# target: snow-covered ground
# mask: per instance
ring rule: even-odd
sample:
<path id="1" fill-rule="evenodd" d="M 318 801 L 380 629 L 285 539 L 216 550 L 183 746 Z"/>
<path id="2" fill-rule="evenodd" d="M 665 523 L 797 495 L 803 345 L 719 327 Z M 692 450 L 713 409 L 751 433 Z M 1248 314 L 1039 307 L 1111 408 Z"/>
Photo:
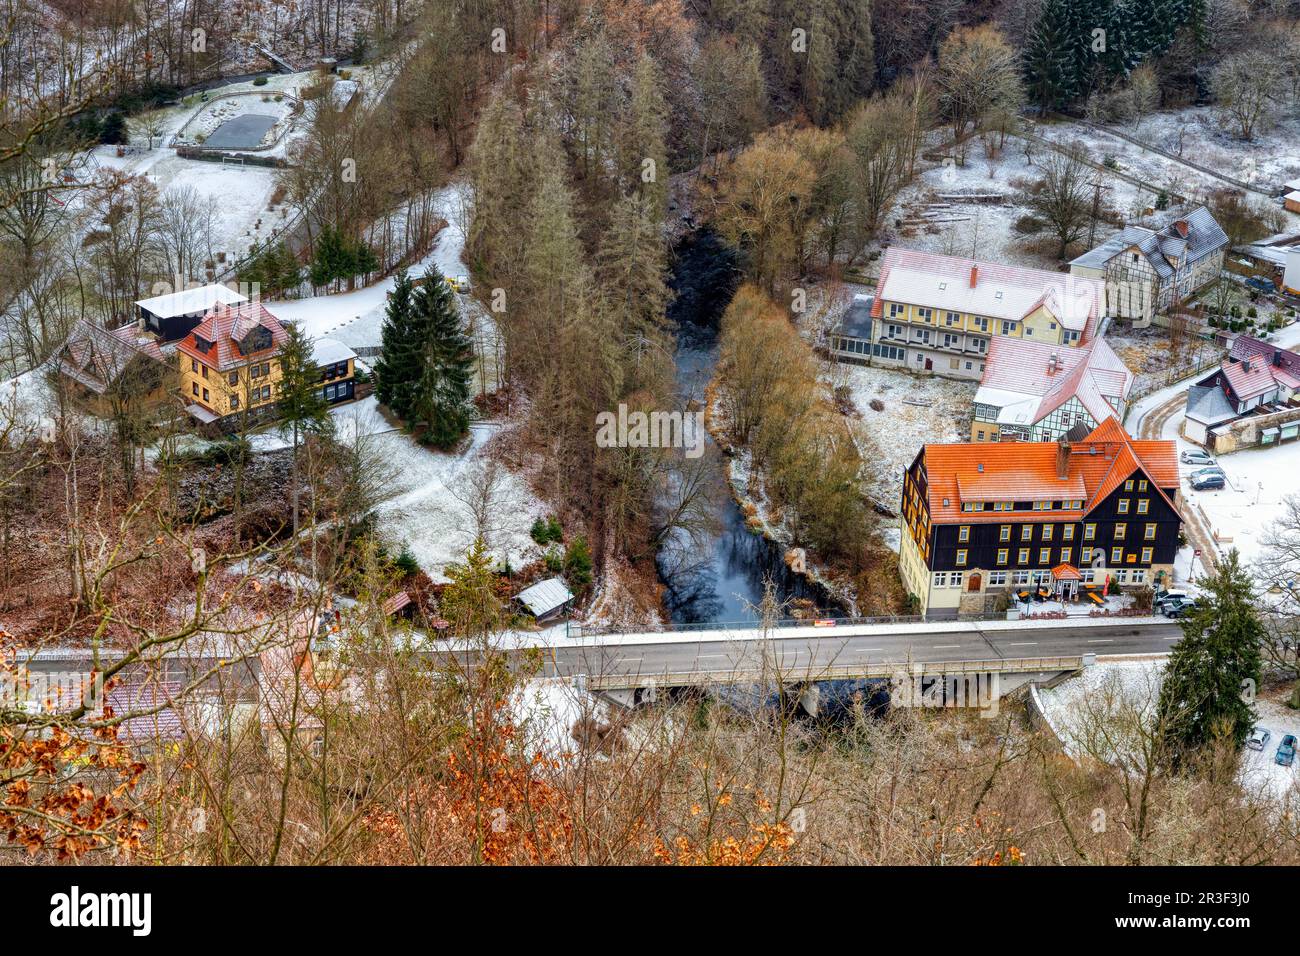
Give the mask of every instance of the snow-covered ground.
<path id="1" fill-rule="evenodd" d="M 1300 471 L 1300 442 L 1264 448 L 1248 449 L 1217 458 L 1228 483 L 1223 490 L 1193 491 L 1185 478 L 1200 467 L 1180 464 L 1183 497 L 1203 513 L 1212 532 L 1219 535 L 1221 552 L 1235 547 L 1247 563 L 1259 556 L 1262 538 L 1268 527 L 1284 513 L 1285 497 L 1300 493 L 1300 486 L 1295 477 Z M 1151 411 L 1187 389 L 1189 382 L 1182 382 L 1148 396 L 1133 405 L 1125 425 L 1135 435 L 1144 417 Z M 1184 417 L 1182 409 L 1165 423 L 1160 437 L 1175 441 L 1180 451 L 1200 448 L 1182 436 Z M 1274 341 L 1286 348 L 1300 343 L 1300 323 L 1280 330 Z M 1190 561 L 1190 554 L 1180 554 L 1180 564 Z"/>
<path id="2" fill-rule="evenodd" d="M 1147 119 L 1138 129 L 1130 124 L 1121 131 L 1178 155 L 1180 133 L 1183 137 L 1181 154 L 1205 167 L 1221 171 L 1226 176 L 1253 183 L 1270 192 L 1300 172 L 1300 139 L 1296 138 L 1293 119 L 1263 135 L 1252 144 L 1242 142 L 1219 130 L 1212 111 L 1203 107 L 1158 114 Z M 1113 163 L 1115 169 L 1159 187 L 1188 196 L 1192 202 L 1201 201 L 1213 191 L 1233 187 L 1227 182 L 1104 131 L 1093 130 L 1074 123 L 1038 123 L 1033 130 L 1053 142 L 1082 144 L 1093 161 Z M 1123 213 L 1130 222 L 1140 218 L 1143 208 L 1154 207 L 1154 195 L 1113 176 L 1108 183 L 1107 204 Z M 1300 217 L 1285 213 L 1288 230 L 1300 225 Z M 1254 194 L 1250 199 L 1264 207 L 1270 201 Z"/>
<path id="3" fill-rule="evenodd" d="M 92 151 L 93 161 L 101 167 L 146 177 L 164 194 L 192 187 L 200 202 L 212 204 L 211 250 L 214 260 L 224 253 L 228 262 L 245 253 L 254 240 L 264 240 L 288 218 L 288 206 L 283 204 L 274 209 L 269 206 L 276 184 L 277 171 L 266 167 L 229 165 L 177 157 L 174 150 L 158 147 L 150 151 L 142 142 L 121 156 L 117 156 L 117 146 L 98 146 Z"/>
<path id="4" fill-rule="evenodd" d="M 397 282 L 394 275 L 370 286 L 351 292 L 297 299 L 270 301 L 265 304 L 278 318 L 295 322 L 313 339 L 329 336 L 354 348 L 377 347 L 381 344 L 387 297 Z M 459 180 L 441 189 L 435 199 L 436 214 L 449 223 L 439 234 L 430 253 L 408 270 L 412 277 L 419 277 L 432 264 L 447 276 L 465 276 L 470 271 L 463 258 L 469 198 L 469 184 Z M 495 391 L 499 379 L 498 356 L 500 352 L 497 327 L 491 315 L 471 294 L 459 294 L 457 298 L 481 363 L 475 380 L 481 391 Z"/>
<path id="5" fill-rule="evenodd" d="M 872 494 L 883 505 L 896 510 L 901 497 L 902 475 L 925 443 L 956 442 L 968 439 L 973 397 L 978 383 L 910 373 L 899 369 L 842 364 L 834 367 L 832 382 L 849 386 L 852 401 L 861 418 L 848 419 L 870 468 L 878 478 Z M 873 400 L 883 404 L 883 409 L 878 411 L 870 407 Z"/>
<path id="6" fill-rule="evenodd" d="M 1267 118 L 1276 124 L 1260 128 L 1250 142 L 1239 139 L 1232 130 L 1223 127 L 1213 109 L 1203 106 L 1160 112 L 1146 118 L 1138 125 L 1130 124 L 1120 129 L 1128 135 L 1177 155 L 1184 155 L 1202 165 L 1269 191 L 1300 175 L 1300 117 L 1285 110 L 1270 110 Z M 1158 174 L 1167 169 L 1168 160 L 1137 148 L 1117 138 L 1104 135 L 1097 141 L 1124 162 L 1149 174 Z M 1195 179 L 1207 179 L 1193 170 Z M 1218 182 L 1210 177 L 1208 183 Z"/>
<path id="7" fill-rule="evenodd" d="M 1100 662 L 1054 688 L 1038 690 L 1043 712 L 1070 756 L 1109 759 L 1126 756 L 1130 763 L 1140 764 L 1140 735 L 1131 721 L 1140 717 L 1143 722 L 1152 721 L 1163 676 L 1164 658 L 1114 658 Z M 1239 781 L 1250 791 L 1266 794 L 1295 808 L 1300 808 L 1300 787 L 1297 783 L 1300 761 L 1293 767 L 1278 766 L 1273 758 L 1284 734 L 1300 735 L 1300 713 L 1270 698 L 1257 699 L 1257 726 L 1270 730 L 1271 737 L 1262 752 L 1243 749 L 1239 764 Z"/>
<path id="8" fill-rule="evenodd" d="M 1036 268 L 1051 267 L 1050 263 L 1022 248 L 1012 225 L 1028 211 L 1016 202 L 1020 181 L 1033 179 L 1034 168 L 1026 165 L 1019 141 L 1009 140 L 1007 149 L 994 159 L 988 158 L 981 144 L 971 143 L 965 164 L 921 162 L 918 180 L 903 190 L 890 217 L 891 221 L 923 215 L 929 203 L 951 202 L 951 208 L 935 211 L 937 218 L 954 218 L 962 221 L 892 228 L 892 242 L 910 248 L 954 256 L 971 256 L 986 260 Z M 1001 204 L 969 203 L 943 198 L 956 194 L 983 194 L 996 193 L 1006 197 Z"/>
<path id="9" fill-rule="evenodd" d="M 445 568 L 451 562 L 461 560 L 476 536 L 470 509 L 457 498 L 485 460 L 486 445 L 499 428 L 493 424 L 475 424 L 466 448 L 444 453 L 422 447 L 403 431 L 389 431 L 369 436 L 369 449 L 392 475 L 387 496 L 377 509 L 378 533 L 396 550 L 406 544 L 422 568 L 436 581 L 446 581 Z M 542 555 L 529 533 L 533 520 L 548 513 L 544 505 L 535 497 L 521 477 L 501 467 L 493 512 L 496 524 L 487 541 L 494 555 L 518 567 Z"/>

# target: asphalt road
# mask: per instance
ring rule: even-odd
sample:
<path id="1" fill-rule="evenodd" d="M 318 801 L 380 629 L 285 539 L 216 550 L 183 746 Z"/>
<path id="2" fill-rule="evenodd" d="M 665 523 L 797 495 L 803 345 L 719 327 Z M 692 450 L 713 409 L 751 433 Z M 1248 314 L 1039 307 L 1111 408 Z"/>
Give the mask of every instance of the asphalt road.
<path id="1" fill-rule="evenodd" d="M 647 678 L 657 674 L 690 672 L 723 675 L 736 670 L 754 670 L 761 666 L 767 653 L 770 664 L 783 671 L 885 663 L 991 661 L 1019 658 L 1070 657 L 1088 654 L 1167 654 L 1182 634 L 1175 622 L 1132 621 L 1121 623 L 1027 625 L 994 627 L 965 625 L 948 630 L 928 624 L 925 629 L 900 627 L 889 633 L 873 627 L 869 633 L 853 633 L 854 628 L 826 629 L 811 633 L 807 627 L 788 635 L 777 631 L 768 641 L 719 638 L 707 632 L 698 640 L 626 639 L 622 642 L 542 648 L 546 676 L 601 675 L 622 674 Z"/>

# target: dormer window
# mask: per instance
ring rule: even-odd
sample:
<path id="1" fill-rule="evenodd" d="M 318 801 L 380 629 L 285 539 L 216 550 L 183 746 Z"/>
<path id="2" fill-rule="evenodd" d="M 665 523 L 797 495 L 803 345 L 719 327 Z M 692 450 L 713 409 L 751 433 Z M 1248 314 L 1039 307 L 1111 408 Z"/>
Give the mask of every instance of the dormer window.
<path id="1" fill-rule="evenodd" d="M 248 355 L 271 347 L 271 333 L 263 326 L 259 325 L 247 332 L 243 339 L 239 341 L 238 346 L 241 354 Z"/>

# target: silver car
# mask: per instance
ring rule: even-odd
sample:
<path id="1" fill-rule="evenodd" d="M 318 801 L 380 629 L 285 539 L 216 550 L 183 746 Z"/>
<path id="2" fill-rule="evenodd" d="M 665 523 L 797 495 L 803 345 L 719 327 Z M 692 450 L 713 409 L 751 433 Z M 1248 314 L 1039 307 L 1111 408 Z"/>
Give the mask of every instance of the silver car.
<path id="1" fill-rule="evenodd" d="M 1261 727 L 1256 727 L 1252 731 L 1246 742 L 1246 746 L 1250 749 L 1258 751 L 1263 751 L 1271 736 L 1270 731 Z"/>

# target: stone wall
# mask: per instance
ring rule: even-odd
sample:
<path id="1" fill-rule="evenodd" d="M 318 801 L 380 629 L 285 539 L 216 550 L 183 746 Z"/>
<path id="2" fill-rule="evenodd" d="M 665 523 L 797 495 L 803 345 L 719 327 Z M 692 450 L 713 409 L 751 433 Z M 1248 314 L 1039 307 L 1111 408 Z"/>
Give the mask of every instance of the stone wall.
<path id="1" fill-rule="evenodd" d="M 1215 454 L 1226 454 L 1245 448 L 1257 447 L 1262 430 L 1300 421 L 1300 407 L 1294 407 L 1268 415 L 1250 415 L 1227 424 L 1215 427 L 1210 435 L 1209 448 Z"/>

